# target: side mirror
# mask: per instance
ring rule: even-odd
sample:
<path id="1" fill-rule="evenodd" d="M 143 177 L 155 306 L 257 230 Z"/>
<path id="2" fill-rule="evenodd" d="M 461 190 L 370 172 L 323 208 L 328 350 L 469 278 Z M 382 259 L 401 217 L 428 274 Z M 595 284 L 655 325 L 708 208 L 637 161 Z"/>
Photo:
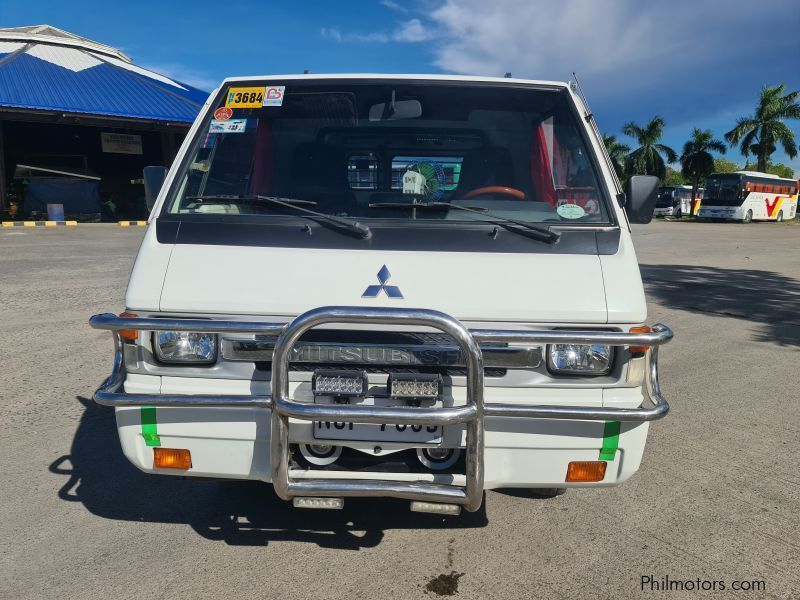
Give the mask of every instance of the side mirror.
<path id="1" fill-rule="evenodd" d="M 167 168 L 162 166 L 148 166 L 143 168 L 143 177 L 145 192 L 145 199 L 148 212 L 152 210 L 158 195 L 166 177 Z"/>
<path id="2" fill-rule="evenodd" d="M 625 195 L 626 199 L 625 208 L 630 223 L 647 224 L 652 220 L 660 181 L 658 177 L 643 175 L 635 175 L 630 177 L 625 186 Z"/>

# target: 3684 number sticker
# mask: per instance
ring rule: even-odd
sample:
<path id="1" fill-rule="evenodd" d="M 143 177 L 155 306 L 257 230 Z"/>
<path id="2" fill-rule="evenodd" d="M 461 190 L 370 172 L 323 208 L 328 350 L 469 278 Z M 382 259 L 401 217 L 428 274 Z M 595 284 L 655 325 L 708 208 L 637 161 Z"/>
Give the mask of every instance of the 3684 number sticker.
<path id="1" fill-rule="evenodd" d="M 265 86 L 259 87 L 236 87 L 230 88 L 226 100 L 225 106 L 229 108 L 259 108 L 263 106 L 265 91 Z"/>

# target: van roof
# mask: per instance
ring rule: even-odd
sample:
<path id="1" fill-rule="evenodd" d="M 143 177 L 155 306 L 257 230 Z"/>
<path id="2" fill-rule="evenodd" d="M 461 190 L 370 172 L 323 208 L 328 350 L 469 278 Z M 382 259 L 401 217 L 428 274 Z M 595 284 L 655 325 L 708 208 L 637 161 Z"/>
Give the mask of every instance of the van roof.
<path id="1" fill-rule="evenodd" d="M 505 83 L 518 83 L 541 86 L 569 88 L 569 83 L 560 81 L 535 80 L 501 77 L 492 77 L 461 75 L 415 74 L 362 73 L 338 73 L 334 74 L 320 73 L 313 74 L 278 74 L 243 77 L 231 77 L 224 79 L 223 84 L 260 79 L 296 80 L 305 79 L 355 79 L 372 80 L 376 79 L 395 80 L 421 80 Z"/>

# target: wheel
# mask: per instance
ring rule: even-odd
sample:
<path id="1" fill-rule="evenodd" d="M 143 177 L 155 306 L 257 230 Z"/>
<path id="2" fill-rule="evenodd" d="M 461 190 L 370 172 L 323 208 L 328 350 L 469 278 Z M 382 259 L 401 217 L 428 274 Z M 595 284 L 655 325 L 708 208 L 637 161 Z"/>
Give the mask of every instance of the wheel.
<path id="1" fill-rule="evenodd" d="M 418 460 L 427 468 L 433 470 L 444 470 L 454 465 L 458 460 L 462 451 L 458 448 L 444 448 L 434 447 L 432 448 L 418 448 L 416 451 Z"/>
<path id="2" fill-rule="evenodd" d="M 678 209 L 675 215 L 676 220 L 677 219 L 681 219 L 683 215 L 681 209 Z"/>
<path id="3" fill-rule="evenodd" d="M 783 220 L 783 214 L 782 210 L 778 212 L 776 219 L 777 222 L 782 222 Z"/>
<path id="4" fill-rule="evenodd" d="M 753 214 L 752 210 L 748 210 L 743 219 L 743 223 L 750 223 L 752 222 Z"/>
<path id="5" fill-rule="evenodd" d="M 313 466 L 327 466 L 333 464 L 340 456 L 342 452 L 342 447 L 325 444 L 300 444 L 299 448 L 302 458 L 308 463 Z"/>

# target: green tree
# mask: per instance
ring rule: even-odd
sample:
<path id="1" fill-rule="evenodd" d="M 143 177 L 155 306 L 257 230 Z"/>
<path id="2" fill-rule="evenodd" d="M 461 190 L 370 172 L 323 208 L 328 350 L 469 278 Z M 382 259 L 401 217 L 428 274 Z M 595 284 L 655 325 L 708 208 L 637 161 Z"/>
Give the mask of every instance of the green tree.
<path id="1" fill-rule="evenodd" d="M 666 176 L 665 157 L 667 163 L 674 163 L 678 157 L 672 148 L 660 143 L 665 125 L 664 120 L 659 116 L 655 116 L 643 127 L 631 121 L 623 126 L 622 133 L 635 139 L 640 146 L 626 157 L 626 171 L 630 174 L 641 174 L 654 175 L 662 179 Z"/>
<path id="2" fill-rule="evenodd" d="M 667 186 L 680 186 L 686 183 L 684 178 L 681 172 L 671 168 L 672 167 L 667 166 L 665 175 L 662 181 L 662 185 Z"/>
<path id="3" fill-rule="evenodd" d="M 743 169 L 739 165 L 732 161 L 718 157 L 713 160 L 714 164 L 713 173 L 732 173 Z"/>
<path id="4" fill-rule="evenodd" d="M 618 141 L 614 135 L 607 134 L 603 134 L 603 141 L 615 171 L 620 181 L 626 178 L 623 166 L 626 154 L 630 152 L 630 146 Z"/>
<path id="5" fill-rule="evenodd" d="M 795 179 L 793 169 L 785 164 L 768 162 L 766 169 L 764 172 L 788 179 Z M 743 168 L 743 170 L 756 170 L 756 165 L 747 163 Z"/>
<path id="6" fill-rule="evenodd" d="M 691 182 L 692 188 L 691 200 L 694 207 L 700 180 L 705 178 L 715 170 L 714 158 L 710 152 L 714 151 L 724 155 L 726 149 L 725 144 L 721 141 L 714 138 L 711 130 L 702 130 L 696 127 L 692 131 L 690 139 L 684 145 L 680 160 L 682 167 L 681 172 L 686 179 Z"/>
<path id="7" fill-rule="evenodd" d="M 797 100 L 800 93 L 797 91 L 786 93 L 785 84 L 772 87 L 766 86 L 762 88 L 754 116 L 739 118 L 735 127 L 724 136 L 732 147 L 738 144 L 742 153 L 746 157 L 753 153 L 757 160 L 757 171 L 766 172 L 770 156 L 775 151 L 777 144 L 781 145 L 788 156 L 793 159 L 797 154 L 797 147 L 794 133 L 785 123 L 785 119 L 800 119 L 800 104 Z"/>

